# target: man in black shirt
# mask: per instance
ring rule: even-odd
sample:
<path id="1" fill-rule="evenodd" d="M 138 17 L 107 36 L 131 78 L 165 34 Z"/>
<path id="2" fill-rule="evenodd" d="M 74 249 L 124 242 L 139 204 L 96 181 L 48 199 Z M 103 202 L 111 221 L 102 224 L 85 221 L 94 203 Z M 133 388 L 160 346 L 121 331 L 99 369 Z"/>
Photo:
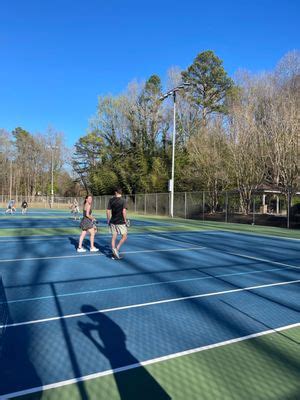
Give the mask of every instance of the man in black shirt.
<path id="1" fill-rule="evenodd" d="M 120 188 L 116 188 L 114 197 L 110 199 L 108 204 L 106 214 L 107 212 L 107 222 L 110 228 L 112 235 L 112 239 L 111 243 L 113 256 L 117 259 L 120 259 L 119 251 L 122 244 L 126 241 L 127 237 L 126 214 L 126 202 L 124 198 L 122 198 L 122 191 Z M 118 234 L 123 235 L 116 247 L 116 241 Z"/>
<path id="2" fill-rule="evenodd" d="M 27 201 L 25 200 L 24 200 L 21 205 L 22 210 L 22 214 L 26 214 L 27 213 L 28 205 Z"/>

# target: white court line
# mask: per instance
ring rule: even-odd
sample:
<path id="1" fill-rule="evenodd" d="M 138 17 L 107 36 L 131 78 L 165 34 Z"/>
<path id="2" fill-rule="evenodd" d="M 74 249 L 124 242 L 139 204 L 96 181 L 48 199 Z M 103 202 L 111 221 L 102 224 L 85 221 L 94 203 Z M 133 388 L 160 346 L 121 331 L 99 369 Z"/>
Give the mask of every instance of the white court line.
<path id="1" fill-rule="evenodd" d="M 192 243 L 178 239 L 173 238 L 169 238 L 162 235 L 159 235 L 158 237 L 159 239 L 163 239 L 169 241 L 175 242 L 176 243 L 180 243 L 182 245 L 186 244 L 187 245 L 193 246 L 196 244 Z M 153 234 L 148 235 L 151 236 L 152 236 L 156 238 L 157 239 L 157 237 Z"/>
<path id="2" fill-rule="evenodd" d="M 223 250 L 213 249 L 215 248 L 209 248 L 210 250 L 222 253 L 236 256 L 244 258 L 252 259 L 254 260 L 272 264 L 278 265 L 290 268 L 299 269 L 300 269 L 300 267 L 292 265 L 292 264 L 283 263 L 266 259 L 246 255 L 238 253 L 231 252 Z M 182 241 L 180 239 L 176 239 L 163 237 L 159 236 L 162 238 L 169 241 L 173 241 L 178 243 L 182 243 Z M 185 243 L 188 245 L 192 245 L 192 243 L 188 242 L 183 242 Z"/>
<path id="3" fill-rule="evenodd" d="M 201 225 L 193 232 L 197 232 L 196 231 L 200 233 L 207 227 L 207 231 L 211 232 L 220 233 L 218 232 L 226 233 L 230 233 L 247 235 L 254 236 L 259 236 L 267 238 L 281 239 L 295 241 L 300 241 L 300 238 L 295 238 L 283 236 L 268 234 L 259 232 L 249 231 L 245 231 L 236 229 L 232 229 L 228 228 L 225 226 L 221 228 L 222 227 L 212 226 L 206 226 L 204 225 L 200 230 Z M 183 222 L 176 222 L 176 225 L 179 226 L 186 227 L 187 224 Z M 189 233 L 189 231 L 184 231 L 182 232 L 185 233 Z M 192 226 L 196 228 L 195 224 Z M 208 221 L 204 221 L 205 224 Z M 228 223 L 229 225 L 232 223 Z"/>
<path id="4" fill-rule="evenodd" d="M 286 267 L 298 269 L 300 269 L 300 267 L 285 263 L 274 261 L 257 257 L 251 256 L 246 255 L 237 253 L 230 252 L 226 252 L 226 254 L 234 255 L 239 257 L 256 260 L 257 261 L 259 261 L 272 264 L 279 265 Z"/>
<path id="5" fill-rule="evenodd" d="M 299 327 L 300 323 L 293 324 L 256 333 L 212 344 L 186 350 L 151 359 L 138 363 L 128 365 L 114 369 L 111 369 L 96 373 L 91 374 L 54 383 L 28 389 L 11 393 L 4 394 L 2 398 L 9 399 L 15 397 L 57 388 L 76 383 L 86 381 L 121 372 L 161 362 L 204 351 L 213 349 L 256 338 L 277 333 L 294 328 Z"/>
<path id="6" fill-rule="evenodd" d="M 34 241 L 48 241 L 46 240 L 53 241 L 59 241 L 59 240 L 72 238 L 73 239 L 79 239 L 79 235 L 69 233 L 69 234 L 48 235 L 34 235 L 14 236 L 16 237 L 8 236 L 0 236 L 0 243 L 13 242 L 20 242 L 27 241 L 25 242 Z M 5 239 L 8 238 L 10 239 Z"/>
<path id="7" fill-rule="evenodd" d="M 95 254 L 89 254 L 85 255 L 81 254 L 80 255 L 76 254 L 77 255 L 59 256 L 37 257 L 28 258 L 10 259 L 0 259 L 0 263 L 12 262 L 29 261 L 49 260 L 54 259 L 80 258 L 100 256 L 104 256 L 106 255 L 102 253 L 99 253 Z M 128 254 L 145 253 L 166 252 L 191 251 L 189 250 L 201 250 L 205 249 L 205 247 L 197 246 L 196 247 L 184 248 L 177 248 L 161 249 L 145 250 L 129 251 L 120 253 L 123 254 Z"/>
<path id="8" fill-rule="evenodd" d="M 100 256 L 105 256 L 103 255 L 105 254 L 101 253 L 89 254 L 84 255 L 82 254 L 78 255 L 58 256 L 38 257 L 27 258 L 9 259 L 0 259 L 0 263 L 14 262 L 27 261 L 35 261 L 44 260 L 59 259 L 78 258 L 82 258 Z"/>
<path id="9" fill-rule="evenodd" d="M 39 323 L 49 322 L 53 321 L 62 320 L 101 313 L 106 313 L 144 307 L 156 305 L 176 302 L 193 299 L 200 298 L 204 298 L 221 295 L 232 293 L 235 293 L 271 287 L 288 285 L 291 284 L 300 283 L 300 278 L 299 280 L 295 280 L 254 286 L 215 292 L 201 294 L 168 299 L 130 305 L 110 308 L 84 313 L 68 314 L 66 315 L 47 318 L 36 320 L 26 321 L 4 325 L 0 325 L 0 329 L 4 328 L 8 328 L 26 325 L 31 325 Z"/>
<path id="10" fill-rule="evenodd" d="M 291 265 L 279 262 L 273 261 L 268 260 L 260 258 L 248 256 L 242 254 L 230 252 L 229 251 L 214 249 L 213 247 L 209 247 L 211 250 L 223 253 L 234 255 L 239 257 L 243 257 L 248 258 L 259 261 L 268 262 L 274 264 L 291 267 L 294 268 L 300 268 L 293 265 Z M 185 244 L 193 246 L 195 244 L 189 242 L 183 241 L 179 239 L 168 238 L 161 235 L 160 234 L 159 238 L 162 239 L 178 243 Z M 209 233 L 218 233 L 221 231 L 209 231 L 211 232 L 206 232 Z M 150 234 L 149 236 L 156 236 Z M 225 234 L 228 233 L 223 231 Z M 300 239 L 294 239 L 296 240 L 300 240 Z"/>
<path id="11" fill-rule="evenodd" d="M 166 249 L 152 250 L 132 251 L 122 252 L 119 254 L 128 254 L 143 253 L 162 252 L 184 251 L 193 250 L 202 250 L 207 248 L 205 247 L 200 246 L 196 246 L 194 247 L 190 247 L 174 248 Z"/>
<path id="12" fill-rule="evenodd" d="M 199 229 L 199 227 L 195 227 L 195 230 L 187 231 L 182 231 L 166 232 L 165 230 L 152 232 L 138 233 L 131 232 L 129 236 L 151 236 L 151 235 L 155 237 L 155 234 L 171 234 L 176 235 L 193 233 L 206 234 L 216 234 L 220 233 L 227 234 L 233 233 L 234 234 L 239 234 L 248 235 L 252 237 L 259 237 L 275 239 L 281 240 L 282 239 L 289 241 L 300 241 L 300 238 L 296 238 L 281 236 L 265 234 L 257 232 L 252 232 L 242 231 L 224 228 L 205 229 Z M 47 237 L 47 235 L 39 235 L 17 236 L 5 235 L 0 237 L 0 242 L 15 242 L 23 240 L 25 237 L 28 242 L 33 237 L 32 241 L 46 240 L 48 239 L 37 239 L 43 237 Z M 69 236 L 73 234 L 60 234 L 60 238 L 52 239 L 50 240 L 60 240 L 61 238 Z M 101 237 L 109 237 L 112 235 L 100 233 Z M 11 238 L 13 237 L 20 238 L 13 240 L 3 240 L 6 238 Z M 187 225 L 181 224 L 176 224 L 179 226 L 185 226 Z M 68 228 L 77 228 L 75 226 Z M 3 229 L 8 229 L 7 227 Z"/>
<path id="13" fill-rule="evenodd" d="M 0 243 L 15 242 L 19 242 L 23 241 L 23 240 L 27 242 L 50 241 L 60 241 L 63 239 L 67 239 L 71 238 L 76 240 L 79 236 L 78 235 L 70 234 L 63 234 L 61 235 L 56 235 L 55 237 L 44 235 L 38 235 L 18 236 L 14 239 L 5 240 L 5 238 L 10 238 L 13 236 L 0 236 Z M 159 239 L 155 235 L 148 232 L 144 232 L 146 233 L 130 233 L 130 237 L 134 238 L 138 237 L 139 239 L 140 237 L 144 238 L 148 236 L 152 236 L 156 239 Z M 106 238 L 111 238 L 111 234 L 99 233 L 100 234 L 95 237 L 96 241 L 97 239 Z M 211 231 L 206 231 L 202 233 L 211 233 Z M 160 233 L 166 233 L 163 231 L 161 232 L 157 232 Z M 180 242 L 180 240 L 176 241 Z M 173 239 L 168 239 L 171 240 Z"/>
<path id="14" fill-rule="evenodd" d="M 215 249 L 212 247 L 208 247 L 207 249 L 217 252 L 236 256 L 244 258 L 252 259 L 254 260 L 263 262 L 282 266 L 296 269 L 300 269 L 300 267 L 285 263 L 270 260 L 252 256 L 250 256 L 238 253 L 222 250 Z M 176 239 L 163 237 L 159 237 L 169 241 L 173 241 L 178 243 L 182 243 L 181 239 Z M 192 243 L 188 242 L 182 242 L 187 244 L 188 245 L 193 245 Z"/>
<path id="15" fill-rule="evenodd" d="M 3 238 L 10 237 L 12 236 L 0 236 L 0 243 L 15 242 L 20 242 L 24 240 L 24 238 L 26 242 L 31 242 L 31 241 L 35 242 L 42 241 L 60 241 L 63 239 L 69 239 L 69 236 L 70 237 L 75 240 L 79 238 L 79 235 L 69 234 L 65 234 L 61 235 L 58 235 L 55 237 L 45 235 L 41 235 L 19 236 L 15 239 L 4 240 Z M 149 233 L 139 234 L 137 234 L 133 233 L 129 235 L 135 238 L 136 237 L 143 237 L 151 235 Z M 95 237 L 96 240 L 103 237 L 111 237 L 111 234 L 107 234 L 101 233 Z"/>
<path id="16" fill-rule="evenodd" d="M 22 298 L 13 300 L 9 300 L 5 302 L 7 304 L 11 304 L 18 303 L 45 300 L 56 298 L 72 297 L 76 296 L 93 294 L 98 293 L 102 293 L 123 290 L 138 289 L 146 287 L 150 287 L 166 285 L 174 283 L 183 283 L 199 281 L 216 279 L 224 277 L 242 276 L 272 272 L 279 271 L 284 271 L 287 269 L 291 269 L 295 268 L 300 269 L 300 267 L 286 267 L 284 268 L 276 268 L 261 270 L 240 272 L 221 274 L 213 276 L 208 276 L 193 278 L 187 278 L 157 282 L 152 282 L 143 284 L 139 284 L 126 286 L 112 287 L 85 291 L 64 293 L 55 295 L 39 296 L 38 297 Z M 0 305 L 4 303 L 4 302 L 0 302 Z M 226 282 L 229 284 L 232 282 Z M 198 271 L 202 272 L 201 270 Z"/>
<path id="17" fill-rule="evenodd" d="M 298 238 L 292 238 L 284 236 L 268 235 L 267 233 L 240 231 L 236 229 L 229 229 L 225 227 L 223 228 L 216 228 L 211 230 L 210 232 L 220 233 L 221 232 L 226 234 L 229 233 L 239 234 L 246 235 L 254 237 L 256 236 L 260 237 L 260 236 L 265 238 L 290 240 L 300 241 L 300 239 Z"/>
<path id="18" fill-rule="evenodd" d="M 226 228 L 218 230 L 220 231 L 224 233 L 230 233 L 247 235 L 255 237 L 255 236 L 267 238 L 276 239 L 282 240 L 281 239 L 292 241 L 300 241 L 300 238 L 294 238 L 290 237 L 280 236 L 265 234 L 257 232 L 250 232 L 234 230 L 226 230 Z M 218 229 L 215 230 L 217 233 Z"/>
<path id="19" fill-rule="evenodd" d="M 67 239 L 71 236 L 69 235 L 62 235 L 59 237 L 54 238 L 50 237 L 34 238 L 30 238 L 33 236 L 21 236 L 17 239 L 1 240 L 2 236 L 0 239 L 0 243 L 5 243 L 12 242 L 16 243 L 24 241 L 27 243 L 28 242 L 50 241 L 60 241 L 64 238 Z"/>

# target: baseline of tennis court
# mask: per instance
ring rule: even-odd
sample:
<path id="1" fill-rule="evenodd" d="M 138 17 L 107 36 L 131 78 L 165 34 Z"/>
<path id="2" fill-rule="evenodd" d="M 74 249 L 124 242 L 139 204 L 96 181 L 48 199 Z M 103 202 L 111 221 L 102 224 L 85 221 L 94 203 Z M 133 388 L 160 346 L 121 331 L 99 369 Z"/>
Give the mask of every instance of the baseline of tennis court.
<path id="1" fill-rule="evenodd" d="M 287 240 L 210 230 L 205 232 L 192 232 L 132 234 L 124 248 L 122 261 L 116 261 L 110 258 L 109 235 L 100 235 L 96 242 L 101 252 L 97 254 L 76 254 L 77 237 L 72 236 L 50 237 L 4 238 L 0 258 L 0 271 L 5 289 L 6 303 L 8 314 L 4 337 L 5 345 L 1 357 L 5 372 L 0 384 L 0 394 L 5 398 L 69 384 L 129 369 L 208 348 L 298 325 L 300 321 L 299 315 L 300 287 L 300 265 L 299 242 L 295 240 Z M 161 391 L 160 398 L 168 398 L 167 394 Z"/>

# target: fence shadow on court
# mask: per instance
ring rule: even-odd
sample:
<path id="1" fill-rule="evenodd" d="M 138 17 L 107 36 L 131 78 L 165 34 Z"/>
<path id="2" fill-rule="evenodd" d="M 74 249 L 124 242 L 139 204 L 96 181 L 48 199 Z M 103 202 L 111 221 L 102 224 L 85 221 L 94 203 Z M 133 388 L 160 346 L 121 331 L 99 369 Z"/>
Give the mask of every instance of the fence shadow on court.
<path id="1" fill-rule="evenodd" d="M 0 276 L 0 360 L 0 398 L 6 398 L 6 394 L 10 392 L 12 388 L 16 391 L 21 390 L 26 386 L 26 382 L 29 376 L 32 385 L 36 387 L 41 387 L 42 383 L 37 371 L 32 361 L 28 352 L 29 342 L 27 327 L 21 326 L 13 329 L 5 327 L 8 325 L 13 323 L 6 297 L 5 290 Z M 31 400 L 39 400 L 41 397 L 41 392 L 32 395 Z M 16 365 L 22 365 L 23 368 L 17 376 L 15 370 Z"/>
<path id="2" fill-rule="evenodd" d="M 86 314 L 92 322 L 85 322 L 79 321 L 78 325 L 83 334 L 92 342 L 98 351 L 106 357 L 109 361 L 111 368 L 114 372 L 114 377 L 119 393 L 121 399 L 125 400 L 129 399 L 133 400 L 148 399 L 167 400 L 171 398 L 147 370 L 131 353 L 126 346 L 126 335 L 119 325 L 117 324 L 105 314 L 97 312 L 96 308 L 90 305 L 83 305 L 81 311 Z M 99 339 L 94 338 L 93 332 L 96 332 Z M 122 371 L 125 367 L 127 371 Z"/>

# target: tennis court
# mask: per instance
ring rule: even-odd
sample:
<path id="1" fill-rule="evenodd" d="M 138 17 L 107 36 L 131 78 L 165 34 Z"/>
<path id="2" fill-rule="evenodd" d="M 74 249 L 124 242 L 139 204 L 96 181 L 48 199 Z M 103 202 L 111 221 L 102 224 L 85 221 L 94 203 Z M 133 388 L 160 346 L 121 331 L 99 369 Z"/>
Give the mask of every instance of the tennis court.
<path id="1" fill-rule="evenodd" d="M 256 227 L 162 218 L 133 217 L 128 240 L 122 249 L 122 261 L 112 260 L 110 254 L 110 239 L 103 214 L 99 214 L 99 232 L 95 243 L 100 253 L 75 253 L 79 235 L 79 221 L 71 220 L 69 212 L 32 210 L 26 217 L 19 214 L 0 217 L 0 245 L 1 309 L 0 345 L 1 369 L 0 398 L 61 399 L 287 399 L 300 398 L 300 365 L 299 354 L 300 332 L 300 232 L 275 228 Z"/>

